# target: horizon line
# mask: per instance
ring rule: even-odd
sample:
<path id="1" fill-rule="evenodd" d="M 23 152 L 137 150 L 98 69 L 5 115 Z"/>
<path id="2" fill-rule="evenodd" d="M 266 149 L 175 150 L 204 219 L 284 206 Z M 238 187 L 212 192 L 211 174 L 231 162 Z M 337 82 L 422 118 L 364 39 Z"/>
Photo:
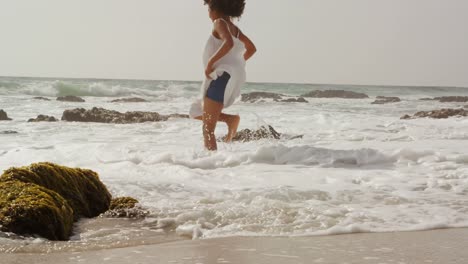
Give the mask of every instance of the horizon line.
<path id="1" fill-rule="evenodd" d="M 252 81 L 248 81 L 247 84 L 285 84 L 306 85 L 321 86 L 319 85 L 342 86 L 352 86 L 375 87 L 377 86 L 382 87 L 406 87 L 429 88 L 461 88 L 468 89 L 468 86 L 462 86 L 440 85 L 404 85 L 382 84 L 348 84 L 326 83 L 310 83 L 278 82 L 266 82 Z M 114 80 L 127 81 L 158 81 L 181 82 L 203 82 L 200 80 L 172 80 L 150 79 L 122 78 L 108 78 L 88 77 L 84 78 L 78 77 L 55 77 L 33 76 L 8 76 L 0 75 L 0 78 L 13 78 L 36 79 L 51 79 L 74 80 L 93 80 L 110 81 Z"/>

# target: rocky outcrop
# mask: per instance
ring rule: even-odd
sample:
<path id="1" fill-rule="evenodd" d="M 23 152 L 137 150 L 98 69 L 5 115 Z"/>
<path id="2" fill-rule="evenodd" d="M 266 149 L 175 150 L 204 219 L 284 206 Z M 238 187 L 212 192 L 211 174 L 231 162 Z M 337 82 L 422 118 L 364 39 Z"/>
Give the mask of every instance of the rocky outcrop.
<path id="1" fill-rule="evenodd" d="M 0 134 L 4 134 L 8 135 L 9 134 L 18 134 L 18 132 L 17 131 L 7 130 L 5 131 L 0 131 Z"/>
<path id="2" fill-rule="evenodd" d="M 323 98 L 337 98 L 356 99 L 360 99 L 369 98 L 369 96 L 363 93 L 359 93 L 350 91 L 338 90 L 323 90 L 325 91 L 315 90 L 317 91 L 312 91 L 303 95 L 302 96 L 302 97 Z"/>
<path id="3" fill-rule="evenodd" d="M 59 97 L 58 96 L 57 101 L 74 102 L 85 102 L 85 100 L 80 97 L 76 96 L 62 96 L 64 97 Z"/>
<path id="4" fill-rule="evenodd" d="M 246 142 L 259 140 L 264 139 L 280 140 L 278 139 L 290 140 L 303 138 L 303 135 L 292 135 L 282 134 L 278 132 L 270 125 L 265 125 L 267 126 L 262 126 L 256 130 L 244 129 L 237 132 L 235 137 L 231 140 L 234 142 Z M 223 137 L 218 139 L 218 141 L 225 141 L 225 137 Z"/>
<path id="5" fill-rule="evenodd" d="M 57 193 L 53 191 L 35 184 L 18 181 L 9 181 L 7 182 L 0 182 L 0 229 L 4 232 L 10 232 L 22 235 L 31 235 L 36 234 L 51 240 L 67 240 L 71 234 L 74 220 L 73 210 L 68 202 L 61 196 Z"/>
<path id="6" fill-rule="evenodd" d="M 6 112 L 0 109 L 0 121 L 5 120 L 11 120 L 13 119 L 9 118 Z"/>
<path id="7" fill-rule="evenodd" d="M 284 95 L 275 93 L 265 92 L 250 92 L 252 93 L 242 94 L 241 97 L 241 101 L 244 102 L 248 102 L 253 103 L 263 99 L 270 99 L 277 100 L 281 100 Z"/>
<path id="8" fill-rule="evenodd" d="M 110 101 L 113 103 L 119 102 L 130 103 L 147 102 L 148 102 L 148 101 L 142 98 L 134 97 L 132 98 L 125 98 L 117 99 Z"/>
<path id="9" fill-rule="evenodd" d="M 307 103 L 309 102 L 302 97 L 297 97 L 299 98 L 290 98 L 281 100 L 278 102 L 283 102 L 292 103 L 290 102 L 299 103 Z"/>
<path id="10" fill-rule="evenodd" d="M 297 102 L 301 103 L 305 103 L 309 102 L 302 97 L 298 97 L 296 98 L 281 94 L 276 93 L 264 92 L 251 92 L 253 93 L 242 94 L 241 99 L 241 101 L 246 102 L 252 103 L 259 102 L 264 102 L 265 99 L 271 99 L 275 102 L 284 102 L 293 103 Z M 288 97 L 286 98 L 283 97 Z"/>
<path id="11" fill-rule="evenodd" d="M 468 116 L 468 111 L 464 109 L 460 108 L 462 109 L 444 109 L 429 111 L 422 111 L 418 112 L 412 116 L 408 115 L 405 115 L 400 118 L 402 119 L 408 119 L 423 118 L 430 117 L 428 118 L 440 119 L 444 119 L 455 116 Z"/>
<path id="12" fill-rule="evenodd" d="M 112 199 L 109 210 L 102 216 L 108 217 L 119 218 L 123 217 L 128 218 L 143 218 L 149 214 L 149 212 L 145 210 L 141 207 L 137 205 L 139 201 L 131 197 L 121 197 Z"/>
<path id="13" fill-rule="evenodd" d="M 24 167 L 7 169 L 0 178 L 0 182 L 18 181 L 35 184 L 58 193 L 68 201 L 74 212 L 74 218 L 77 219 L 80 217 L 95 217 L 107 210 L 110 206 L 111 196 L 104 184 L 100 181 L 97 173 L 91 170 L 61 166 L 51 163 L 43 162 Z"/>
<path id="14" fill-rule="evenodd" d="M 155 122 L 166 121 L 170 118 L 188 118 L 188 115 L 179 114 L 163 115 L 156 112 L 143 112 L 139 111 L 131 112 L 121 113 L 117 111 L 109 110 L 94 107 L 90 110 L 79 108 L 71 110 L 66 110 L 64 111 L 61 119 L 65 121 L 84 122 L 112 123 L 121 124 L 137 123 L 150 122 Z"/>
<path id="15" fill-rule="evenodd" d="M 73 222 L 82 217 L 95 217 L 108 210 L 111 200 L 111 195 L 94 171 L 76 168 L 75 169 L 45 162 L 35 164 L 25 167 L 7 169 L 0 177 L 0 227 L 2 231 L 26 235 L 37 234 L 52 240 L 67 240 L 72 232 Z"/>
<path id="16" fill-rule="evenodd" d="M 376 99 L 372 104 L 382 104 L 393 103 L 400 102 L 401 100 L 400 98 L 396 97 L 395 97 L 377 96 Z"/>
<path id="17" fill-rule="evenodd" d="M 468 96 L 447 96 L 443 97 L 438 97 L 434 98 L 434 100 L 438 100 L 440 102 L 468 102 Z"/>
<path id="18" fill-rule="evenodd" d="M 52 101 L 50 99 L 43 97 L 33 97 L 34 100 L 39 100 L 48 101 Z"/>
<path id="19" fill-rule="evenodd" d="M 236 141 L 245 142 L 263 139 L 280 139 L 281 135 L 281 134 L 276 131 L 272 126 L 263 126 L 256 130 L 245 129 L 238 131 L 236 135 L 233 139 L 233 141 Z"/>
<path id="20" fill-rule="evenodd" d="M 112 198 L 111 203 L 109 209 L 109 210 L 124 209 L 128 209 L 133 208 L 139 203 L 138 200 L 135 199 L 131 197 L 121 197 L 113 199 Z"/>
<path id="21" fill-rule="evenodd" d="M 55 122 L 59 121 L 54 117 L 52 116 L 42 115 L 38 115 L 38 117 L 34 119 L 34 118 L 29 119 L 28 122 Z"/>
<path id="22" fill-rule="evenodd" d="M 428 101 L 435 100 L 435 101 L 444 102 L 457 102 L 459 103 L 468 102 L 468 96 L 443 96 L 445 97 L 427 98 L 422 98 L 418 100 Z"/>

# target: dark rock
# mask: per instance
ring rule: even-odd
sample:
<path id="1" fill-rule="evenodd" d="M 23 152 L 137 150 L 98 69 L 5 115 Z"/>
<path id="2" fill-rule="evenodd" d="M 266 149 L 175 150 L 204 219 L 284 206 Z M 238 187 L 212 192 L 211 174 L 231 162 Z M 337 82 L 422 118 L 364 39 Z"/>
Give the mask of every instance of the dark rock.
<path id="1" fill-rule="evenodd" d="M 422 100 L 427 101 L 434 100 L 441 102 L 468 102 L 468 96 L 443 96 L 445 97 L 427 98 L 422 98 L 418 100 Z"/>
<path id="2" fill-rule="evenodd" d="M 13 119 L 9 118 L 6 112 L 0 109 L 0 121 L 3 120 L 11 120 Z"/>
<path id="3" fill-rule="evenodd" d="M 275 93 L 263 92 L 251 92 L 253 93 L 242 94 L 241 97 L 241 101 L 245 102 L 249 102 L 252 103 L 262 99 L 268 99 L 281 100 L 284 95 L 279 94 Z"/>
<path id="4" fill-rule="evenodd" d="M 292 102 L 303 103 L 307 103 L 309 102 L 302 97 L 297 97 L 299 98 L 290 98 L 279 101 L 282 102 Z"/>
<path id="5" fill-rule="evenodd" d="M 282 134 L 278 132 L 271 126 L 267 125 L 268 126 L 262 126 L 256 130 L 244 129 L 237 132 L 235 137 L 231 140 L 234 142 L 246 142 L 259 140 L 264 139 L 272 139 L 276 140 L 281 139 L 287 140 L 300 139 L 305 135 L 292 135 Z M 225 141 L 225 137 L 223 137 L 218 139 L 218 141 L 223 142 Z"/>
<path id="6" fill-rule="evenodd" d="M 382 104 L 391 103 L 400 102 L 401 100 L 401 99 L 397 97 L 393 97 L 377 96 L 376 99 L 372 104 Z"/>
<path id="7" fill-rule="evenodd" d="M 58 96 L 57 101 L 76 102 L 85 102 L 85 100 L 79 97 L 75 96 L 64 96 L 63 97 L 59 97 Z"/>
<path id="8" fill-rule="evenodd" d="M 109 210 L 105 212 L 103 216 L 108 217 L 116 217 L 120 218 L 124 217 L 129 218 L 142 218 L 147 216 L 150 213 L 141 207 L 137 205 L 139 201 L 131 197 L 121 197 L 119 198 L 112 199 Z"/>
<path id="9" fill-rule="evenodd" d="M 5 131 L 1 131 L 0 134 L 18 134 L 18 132 L 17 131 L 7 130 Z"/>
<path id="10" fill-rule="evenodd" d="M 350 91 L 338 90 L 323 90 L 325 91 L 315 90 L 317 91 L 312 91 L 301 96 L 303 97 L 324 98 L 341 98 L 354 99 L 358 99 L 369 98 L 369 96 L 363 93 L 359 93 Z"/>
<path id="11" fill-rule="evenodd" d="M 148 101 L 142 98 L 134 97 L 132 98 L 126 98 L 116 99 L 111 101 L 112 103 L 119 102 L 127 102 L 131 103 L 144 102 L 148 102 Z"/>
<path id="12" fill-rule="evenodd" d="M 43 97 L 33 97 L 33 99 L 38 100 L 51 101 L 50 99 Z"/>
<path id="13" fill-rule="evenodd" d="M 465 105 L 464 108 L 468 108 L 468 105 Z"/>
<path id="14" fill-rule="evenodd" d="M 280 139 L 281 135 L 282 134 L 278 133 L 272 126 L 265 127 L 267 126 L 263 126 L 259 128 L 261 129 L 256 130 L 244 129 L 238 132 L 237 133 L 233 140 L 234 141 L 246 142 L 251 141 L 263 139 Z"/>
<path id="15" fill-rule="evenodd" d="M 422 111 L 418 112 L 413 116 L 412 117 L 408 115 L 401 117 L 401 119 L 406 119 L 423 118 L 427 117 L 437 119 L 445 119 L 454 116 L 468 116 L 468 111 L 464 109 L 460 108 L 462 109 L 444 109 L 429 111 Z"/>
<path id="16" fill-rule="evenodd" d="M 178 118 L 185 119 L 183 118 L 188 119 L 189 117 L 189 115 L 185 114 L 169 114 L 168 117 L 171 118 Z"/>
<path id="17" fill-rule="evenodd" d="M 29 122 L 55 122 L 59 121 L 54 117 L 52 116 L 42 115 L 38 115 L 38 117 L 36 119 L 32 118 L 27 121 Z"/>
<path id="18" fill-rule="evenodd" d="M 96 173 L 90 170 L 69 168 L 46 162 L 33 164 L 27 167 L 11 168 L 5 171 L 0 177 L 0 225 L 2 231 L 28 235 L 37 234 L 52 240 L 65 240 L 69 238 L 72 230 L 73 221 L 77 221 L 81 217 L 95 217 L 104 212 L 110 207 L 111 195 Z"/>
<path id="19" fill-rule="evenodd" d="M 468 102 L 468 96 L 447 96 L 443 97 L 438 97 L 434 98 L 434 100 L 438 100 L 440 102 Z"/>
<path id="20" fill-rule="evenodd" d="M 90 110 L 79 108 L 71 110 L 65 110 L 62 116 L 62 120 L 66 121 L 85 122 L 111 123 L 122 124 L 152 122 L 166 121 L 170 118 L 188 118 L 188 115 L 176 114 L 166 115 L 162 115 L 156 112 L 141 112 L 141 111 L 121 113 L 117 111 L 103 109 L 94 107 Z"/>

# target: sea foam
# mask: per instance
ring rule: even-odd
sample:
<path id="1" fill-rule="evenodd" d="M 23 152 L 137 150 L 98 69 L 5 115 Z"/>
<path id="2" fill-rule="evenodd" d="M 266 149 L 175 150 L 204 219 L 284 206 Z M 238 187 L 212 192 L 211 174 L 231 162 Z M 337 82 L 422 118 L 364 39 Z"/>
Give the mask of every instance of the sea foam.
<path id="1" fill-rule="evenodd" d="M 88 109 L 98 107 L 120 111 L 152 111 L 164 114 L 187 112 L 193 98 L 198 96 L 199 83 L 191 82 L 106 80 L 75 80 L 0 78 L 0 106 L 13 120 L 0 123 L 0 131 L 17 131 L 17 134 L 0 134 L 0 170 L 41 161 L 55 162 L 66 166 L 88 168 L 96 171 L 115 196 L 132 196 L 140 200 L 141 205 L 151 212 L 145 220 L 126 221 L 106 218 L 91 219 L 78 223 L 73 241 L 65 244 L 51 244 L 41 240 L 35 242 L 0 232 L 0 251 L 40 252 L 95 249 L 128 246 L 177 239 L 246 235 L 250 236 L 323 235 L 359 232 L 379 232 L 420 230 L 451 227 L 468 227 L 468 153 L 466 149 L 468 124 L 464 118 L 399 120 L 402 115 L 455 105 L 431 101 L 418 101 L 422 97 L 433 97 L 447 95 L 468 95 L 468 89 L 436 88 L 343 87 L 290 84 L 247 84 L 243 92 L 266 91 L 296 96 L 314 89 L 344 89 L 367 93 L 371 96 L 389 95 L 402 97 L 402 102 L 392 105 L 371 105 L 372 99 L 363 100 L 310 98 L 308 103 L 280 103 L 276 102 L 250 103 L 239 102 L 224 111 L 241 115 L 240 129 L 255 129 L 264 124 L 272 125 L 278 132 L 289 135 L 305 135 L 297 139 L 264 140 L 231 144 L 219 143 L 217 152 L 204 151 L 201 121 L 185 119 L 171 119 L 166 122 L 127 125 L 65 122 L 45 123 L 26 123 L 28 119 L 41 114 L 52 115 L 59 119 L 64 110 L 80 107 Z M 37 95 L 53 98 L 65 94 L 85 97 L 85 103 L 32 100 Z M 114 97 L 140 96 L 149 101 L 145 103 L 109 103 Z M 221 122 L 216 129 L 216 136 L 224 136 L 228 129 Z"/>

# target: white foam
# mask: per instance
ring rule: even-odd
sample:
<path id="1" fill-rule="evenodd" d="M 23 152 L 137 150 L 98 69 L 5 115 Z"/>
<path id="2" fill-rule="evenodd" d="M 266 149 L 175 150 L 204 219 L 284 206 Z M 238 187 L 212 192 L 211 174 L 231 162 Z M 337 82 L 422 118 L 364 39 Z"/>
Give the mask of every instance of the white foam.
<path id="1" fill-rule="evenodd" d="M 468 129 L 468 123 L 462 119 L 432 120 L 399 120 L 400 116 L 445 105 L 441 103 L 410 100 L 401 102 L 398 107 L 370 105 L 370 100 L 355 100 L 351 106 L 349 100 L 315 99 L 308 104 L 264 103 L 238 103 L 229 111 L 241 114 L 241 129 L 270 123 L 279 132 L 292 135 L 304 134 L 304 138 L 290 141 L 286 139 L 228 144 L 220 143 L 218 152 L 212 153 L 203 150 L 201 122 L 193 120 L 172 119 L 167 122 L 125 125 L 57 122 L 32 124 L 24 121 L 41 113 L 60 117 L 65 109 L 80 107 L 88 108 L 99 106 L 124 112 L 136 110 L 155 111 L 165 114 L 187 112 L 191 96 L 197 96 L 198 89 L 192 89 L 193 83 L 172 83 L 87 82 L 75 84 L 65 81 L 66 87 L 55 81 L 29 81 L 20 85 L 17 93 L 0 89 L 0 106 L 15 120 L 8 122 L 0 122 L 0 131 L 15 130 L 18 134 L 0 135 L 0 169 L 43 161 L 57 162 L 64 165 L 88 168 L 96 170 L 115 196 L 133 196 L 152 212 L 146 220 L 114 228 L 113 220 L 103 219 L 105 228 L 82 229 L 74 242 L 120 245 L 122 237 L 134 242 L 147 234 L 158 236 L 163 232 L 174 232 L 191 238 L 244 235 L 304 235 L 399 231 L 468 226 L 468 156 L 465 133 Z M 86 103 L 69 103 L 30 100 L 31 93 L 51 96 L 71 91 L 96 96 L 86 96 Z M 137 94 L 148 96 L 151 102 L 139 104 L 110 104 L 110 97 Z M 221 123 L 215 132 L 220 136 L 227 132 L 225 125 Z M 419 93 L 408 91 L 411 97 L 418 97 Z M 441 91 L 436 90 L 432 96 L 440 95 Z"/>
<path id="2" fill-rule="evenodd" d="M 169 152 L 158 154 L 144 161 L 145 164 L 151 164 L 166 163 L 183 166 L 194 169 L 202 169 L 209 170 L 221 168 L 227 168 L 258 163 L 260 164 L 283 165 L 298 165 L 328 167 L 359 167 L 367 165 L 379 165 L 392 164 L 399 158 L 407 158 L 408 155 L 403 151 L 398 155 L 386 155 L 376 150 L 370 149 L 342 150 L 337 150 L 322 148 L 318 148 L 311 146 L 294 146 L 290 147 L 280 144 L 279 145 L 265 146 L 258 148 L 254 153 L 240 153 L 233 151 L 210 153 L 203 152 L 180 155 L 176 155 Z M 109 163 L 115 162 L 131 161 L 136 158 L 128 158 L 128 159 L 109 161 Z M 140 156 L 146 156 L 145 153 Z"/>

